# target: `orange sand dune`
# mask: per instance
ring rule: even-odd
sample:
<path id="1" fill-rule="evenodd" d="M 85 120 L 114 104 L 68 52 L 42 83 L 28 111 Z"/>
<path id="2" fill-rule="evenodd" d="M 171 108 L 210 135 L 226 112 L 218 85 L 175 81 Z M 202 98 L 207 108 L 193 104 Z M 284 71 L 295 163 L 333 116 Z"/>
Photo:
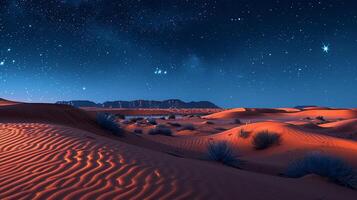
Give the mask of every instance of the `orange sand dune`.
<path id="1" fill-rule="evenodd" d="M 176 149 L 182 150 L 191 151 L 193 156 L 199 156 L 205 153 L 208 145 L 211 142 L 223 140 L 228 141 L 234 149 L 237 155 L 242 155 L 243 159 L 249 160 L 254 163 L 259 163 L 265 165 L 270 165 L 276 169 L 281 170 L 285 169 L 288 163 L 296 158 L 312 151 L 320 151 L 339 156 L 347 160 L 357 167 L 357 159 L 355 159 L 355 155 L 357 155 L 357 142 L 348 140 L 341 139 L 322 134 L 320 132 L 309 129 L 305 129 L 299 126 L 278 122 L 261 122 L 241 126 L 218 134 L 206 136 L 177 137 L 155 136 L 143 136 L 146 138 L 158 141 L 164 144 L 169 145 Z M 281 134 L 282 140 L 281 145 L 262 151 L 255 151 L 251 142 L 252 138 L 257 132 L 266 130 L 280 134 Z M 242 130 L 252 133 L 249 139 L 240 138 L 237 134 Z"/>
<path id="2" fill-rule="evenodd" d="M 318 177 L 307 177 L 300 179 L 291 179 L 243 171 L 213 163 L 179 158 L 116 141 L 81 130 L 63 126 L 33 123 L 7 123 L 0 126 L 0 199 L 118 199 L 255 199 L 352 199 L 356 198 L 356 192 L 327 182 Z M 228 133 L 223 133 L 220 137 Z"/>
<path id="3" fill-rule="evenodd" d="M 318 110 L 320 109 L 312 110 L 306 110 L 295 112 L 289 112 L 285 110 L 277 109 L 245 109 L 247 110 L 239 109 L 233 109 L 220 112 L 205 116 L 205 118 L 210 119 L 218 119 L 241 118 L 261 118 L 273 120 L 276 119 L 283 119 L 287 120 L 307 118 L 306 117 L 314 118 L 318 116 L 322 116 L 326 119 L 337 119 L 341 118 L 346 119 L 357 118 L 357 111 L 352 109 L 328 109 Z"/>
<path id="4" fill-rule="evenodd" d="M 0 122 L 40 122 L 56 124 L 60 124 L 82 129 L 92 131 L 98 133 L 104 132 L 96 125 L 95 118 L 84 111 L 67 105 L 52 104 L 32 103 L 21 103 L 19 104 L 11 104 L 0 106 Z"/>

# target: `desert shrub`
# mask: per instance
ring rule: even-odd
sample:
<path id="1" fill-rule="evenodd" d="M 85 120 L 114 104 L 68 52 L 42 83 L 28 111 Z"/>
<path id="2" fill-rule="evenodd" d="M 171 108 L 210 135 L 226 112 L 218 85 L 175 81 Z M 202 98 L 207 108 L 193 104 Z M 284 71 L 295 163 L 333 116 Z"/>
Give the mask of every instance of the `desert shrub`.
<path id="1" fill-rule="evenodd" d="M 111 132 L 115 135 L 120 136 L 123 134 L 123 131 L 120 126 L 116 121 L 116 117 L 113 115 L 105 113 L 98 113 L 96 117 L 96 121 L 102 128 L 107 130 Z"/>
<path id="2" fill-rule="evenodd" d="M 252 142 L 254 146 L 255 149 L 260 150 L 265 149 L 274 145 L 276 145 L 280 144 L 281 140 L 281 136 L 279 134 L 273 133 L 269 133 L 268 131 L 264 131 L 256 134 L 253 138 Z"/>
<path id="3" fill-rule="evenodd" d="M 124 120 L 120 123 L 127 124 L 131 124 L 131 121 L 126 119 L 127 120 Z"/>
<path id="4" fill-rule="evenodd" d="M 179 129 L 182 130 L 195 130 L 196 129 L 194 125 L 192 124 L 183 124 L 181 128 Z"/>
<path id="5" fill-rule="evenodd" d="M 119 114 L 115 114 L 115 117 L 119 119 L 123 119 L 124 120 L 125 119 L 125 115 Z"/>
<path id="6" fill-rule="evenodd" d="M 144 120 L 144 118 L 142 117 L 133 117 L 135 118 L 131 118 L 130 120 L 132 123 L 136 123 L 135 122 Z"/>
<path id="7" fill-rule="evenodd" d="M 156 127 L 149 130 L 148 134 L 153 135 L 159 135 L 172 136 L 172 132 L 167 126 L 163 125 L 157 125 Z"/>
<path id="8" fill-rule="evenodd" d="M 174 114 L 170 114 L 168 117 L 168 119 L 176 119 L 176 116 Z"/>
<path id="9" fill-rule="evenodd" d="M 146 121 L 147 123 L 153 125 L 157 125 L 157 123 L 155 119 L 153 118 L 148 118 Z"/>
<path id="10" fill-rule="evenodd" d="M 171 126 L 176 127 L 180 127 L 183 125 L 179 124 L 181 123 L 171 122 L 166 123 L 170 125 Z"/>
<path id="11" fill-rule="evenodd" d="M 143 130 L 138 128 L 136 128 L 135 130 L 134 128 L 134 133 L 138 134 L 142 134 L 143 132 Z"/>
<path id="12" fill-rule="evenodd" d="M 219 131 L 226 131 L 228 129 L 221 127 L 216 127 L 215 129 Z"/>
<path id="13" fill-rule="evenodd" d="M 239 119 L 234 119 L 233 123 L 236 124 L 241 124 L 241 120 Z"/>
<path id="14" fill-rule="evenodd" d="M 357 172 L 345 162 L 339 158 L 318 153 L 310 153 L 303 158 L 299 160 L 292 162 L 288 167 L 285 173 L 288 177 L 296 178 L 304 176 L 308 174 L 315 174 L 323 177 L 327 177 L 329 180 L 341 185 L 352 188 L 357 189 Z"/>
<path id="15" fill-rule="evenodd" d="M 322 121 L 326 121 L 323 116 L 317 116 L 316 119 Z"/>
<path id="16" fill-rule="evenodd" d="M 165 120 L 167 119 L 163 116 L 164 117 L 160 117 L 161 120 Z"/>
<path id="17" fill-rule="evenodd" d="M 246 131 L 243 130 L 245 129 L 240 129 L 239 133 L 239 137 L 246 139 L 247 138 L 250 136 L 250 133 Z"/>
<path id="18" fill-rule="evenodd" d="M 206 121 L 203 123 L 211 125 L 215 123 L 212 121 Z"/>
<path id="19" fill-rule="evenodd" d="M 211 142 L 209 143 L 207 148 L 208 158 L 211 160 L 216 161 L 222 163 L 226 165 L 233 166 L 237 167 L 240 163 L 240 160 L 234 155 L 232 150 L 226 141 L 220 141 L 216 142 Z"/>

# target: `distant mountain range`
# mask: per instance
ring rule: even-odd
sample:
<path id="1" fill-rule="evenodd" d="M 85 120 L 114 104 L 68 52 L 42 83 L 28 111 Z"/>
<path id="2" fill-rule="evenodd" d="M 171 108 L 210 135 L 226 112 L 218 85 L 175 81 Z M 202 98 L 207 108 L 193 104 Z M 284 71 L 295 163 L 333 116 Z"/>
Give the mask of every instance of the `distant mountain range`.
<path id="1" fill-rule="evenodd" d="M 77 107 L 87 107 L 110 108 L 159 108 L 163 109 L 174 108 L 219 108 L 218 106 L 208 101 L 189 102 L 185 102 L 177 99 L 171 99 L 169 100 L 160 101 L 146 100 L 123 101 L 109 101 L 102 103 L 97 103 L 90 101 L 84 100 L 62 101 L 55 102 L 58 104 L 62 104 L 71 105 Z"/>

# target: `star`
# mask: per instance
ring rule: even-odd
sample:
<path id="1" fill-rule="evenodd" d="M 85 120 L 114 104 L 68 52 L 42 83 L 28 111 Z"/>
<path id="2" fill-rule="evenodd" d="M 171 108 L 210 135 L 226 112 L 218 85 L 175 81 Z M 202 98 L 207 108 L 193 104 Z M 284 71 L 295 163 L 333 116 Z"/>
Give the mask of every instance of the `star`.
<path id="1" fill-rule="evenodd" d="M 6 63 L 3 61 L 2 61 L 0 62 L 0 66 L 2 66 Z"/>
<path id="2" fill-rule="evenodd" d="M 322 49 L 324 53 L 328 53 L 329 51 L 329 45 L 327 45 L 323 44 Z"/>
<path id="3" fill-rule="evenodd" d="M 86 87 L 82 87 L 82 90 L 85 91 L 86 89 Z"/>

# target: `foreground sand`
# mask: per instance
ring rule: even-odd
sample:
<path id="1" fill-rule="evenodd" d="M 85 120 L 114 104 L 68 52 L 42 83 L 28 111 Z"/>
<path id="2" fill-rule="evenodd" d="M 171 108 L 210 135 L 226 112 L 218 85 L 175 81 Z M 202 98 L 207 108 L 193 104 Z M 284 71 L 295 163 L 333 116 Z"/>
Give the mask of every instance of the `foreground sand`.
<path id="1" fill-rule="evenodd" d="M 69 109 L 65 112 L 71 116 L 80 116 L 81 111 L 65 107 L 48 105 L 33 110 L 31 114 L 36 120 L 30 120 L 24 121 L 19 114 L 17 123 L 15 114 L 27 109 L 34 105 L 27 104 L 19 109 L 14 105 L 2 108 L 3 112 L 10 110 L 13 115 L 10 122 L 3 122 L 0 127 L 0 199 L 265 199 L 355 199 L 357 195 L 356 191 L 333 184 L 323 178 L 312 175 L 297 179 L 291 179 L 278 176 L 276 172 L 281 171 L 292 157 L 298 157 L 302 151 L 315 150 L 324 151 L 342 156 L 356 166 L 357 145 L 355 141 L 337 138 L 315 129 L 309 131 L 300 125 L 294 125 L 283 122 L 264 122 L 252 123 L 247 126 L 235 125 L 218 120 L 214 126 L 227 126 L 230 130 L 213 133 L 207 125 L 202 125 L 208 134 L 187 133 L 181 137 L 178 131 L 176 137 L 142 135 L 136 136 L 129 132 L 125 138 L 115 138 L 97 129 L 90 118 L 80 117 L 80 123 L 76 124 L 59 116 L 46 121 L 40 117 L 45 116 L 49 106 L 54 114 L 63 113 L 63 109 Z M 247 162 L 246 166 L 242 169 L 231 168 L 220 164 L 203 160 L 205 152 L 205 142 L 212 140 L 228 140 Z M 283 144 L 263 152 L 257 152 L 252 150 L 249 140 L 241 140 L 236 138 L 236 132 L 243 127 L 253 133 L 257 130 L 268 128 L 283 134 Z M 335 127 L 351 126 L 356 123 L 347 121 L 338 123 Z M 181 152 L 183 157 L 177 157 L 164 152 Z M 199 125 L 204 119 L 189 119 Z M 4 121 L 4 116 L 0 116 L 0 120 Z M 181 121 L 187 122 L 188 118 Z"/>

